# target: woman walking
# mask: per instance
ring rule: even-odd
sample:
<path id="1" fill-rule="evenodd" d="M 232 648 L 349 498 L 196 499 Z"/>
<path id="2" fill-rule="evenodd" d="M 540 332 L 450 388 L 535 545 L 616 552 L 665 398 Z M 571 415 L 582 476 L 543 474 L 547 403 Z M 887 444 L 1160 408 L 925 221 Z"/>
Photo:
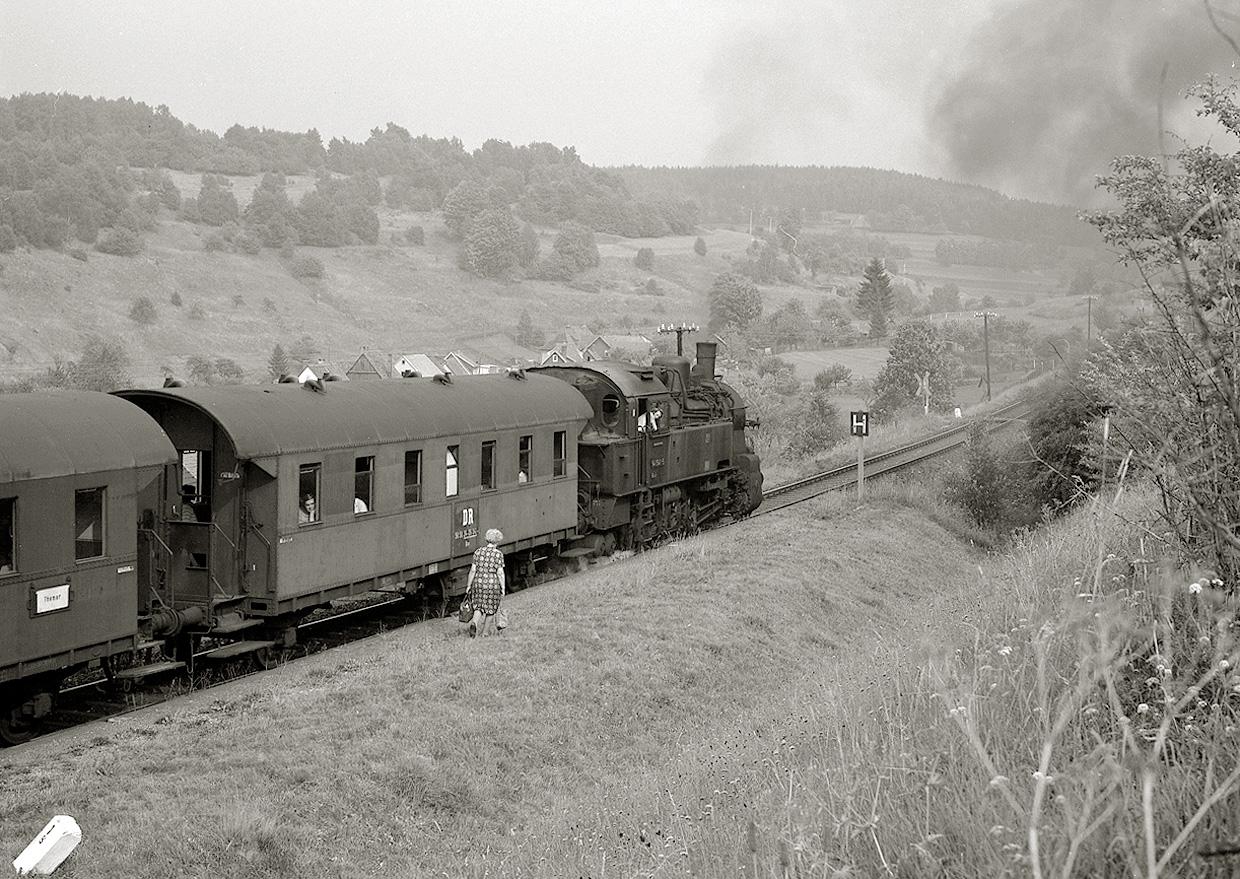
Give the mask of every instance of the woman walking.
<path id="1" fill-rule="evenodd" d="M 485 533 L 486 545 L 475 551 L 467 582 L 467 593 L 470 597 L 474 612 L 469 628 L 470 637 L 495 631 L 496 618 L 505 589 L 504 555 L 497 547 L 503 539 L 502 531 L 492 528 Z"/>

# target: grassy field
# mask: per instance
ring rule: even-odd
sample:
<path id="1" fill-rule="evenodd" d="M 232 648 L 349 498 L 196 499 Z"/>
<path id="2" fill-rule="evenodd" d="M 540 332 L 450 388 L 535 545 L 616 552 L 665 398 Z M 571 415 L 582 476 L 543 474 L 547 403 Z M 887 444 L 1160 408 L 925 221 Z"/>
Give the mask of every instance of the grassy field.
<path id="1" fill-rule="evenodd" d="M 779 828 L 758 806 L 784 784 L 780 762 L 825 740 L 826 731 L 851 722 L 856 706 L 838 698 L 824 701 L 824 682 L 845 685 L 856 699 L 905 662 L 918 660 L 922 636 L 960 637 L 979 585 L 970 553 L 915 511 L 881 503 L 856 513 L 821 506 L 748 522 L 731 531 L 697 538 L 510 598 L 513 631 L 499 638 L 470 641 L 448 620 L 388 635 L 177 703 L 11 756 L 1 753 L 0 849 L 16 852 L 53 812 L 72 814 L 85 829 L 85 841 L 63 875 L 83 877 L 178 876 L 553 876 L 726 875 L 748 862 L 749 823 L 757 820 L 763 840 Z M 910 540 L 926 548 L 915 554 L 904 552 Z"/>
<path id="2" fill-rule="evenodd" d="M 514 627 L 505 636 L 470 642 L 450 620 L 392 633 L 156 709 L 0 757 L 0 848 L 16 853 L 53 813 L 71 813 L 84 827 L 85 841 L 61 874 L 68 877 L 205 876 L 689 877 L 1219 875 L 1197 851 L 1240 841 L 1236 603 L 1205 579 L 1161 566 L 1156 535 L 1143 529 L 1150 499 L 1139 491 L 1095 505 L 1000 554 L 985 555 L 932 485 L 880 490 L 861 508 L 839 495 L 619 562 L 508 599 Z"/>

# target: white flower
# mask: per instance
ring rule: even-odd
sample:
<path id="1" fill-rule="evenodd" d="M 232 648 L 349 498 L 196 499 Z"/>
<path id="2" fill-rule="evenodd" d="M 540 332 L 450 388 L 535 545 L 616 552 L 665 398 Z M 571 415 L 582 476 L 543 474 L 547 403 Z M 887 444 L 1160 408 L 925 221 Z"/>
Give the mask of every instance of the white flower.
<path id="1" fill-rule="evenodd" d="M 989 785 L 992 787 L 996 787 L 1008 782 L 1008 777 L 1001 775 L 996 775 L 990 780 Z"/>
<path id="2" fill-rule="evenodd" d="M 1195 582 L 1190 583 L 1188 587 L 1188 591 L 1193 594 L 1201 593 L 1202 587 L 1200 582 L 1193 581 Z"/>
<path id="3" fill-rule="evenodd" d="M 1035 770 L 1032 775 L 1033 779 L 1036 781 L 1045 781 L 1046 784 L 1052 784 L 1055 776 L 1042 773 L 1040 770 Z"/>
<path id="4" fill-rule="evenodd" d="M 998 654 L 1005 657 L 1011 654 L 1012 649 L 1009 645 L 1004 645 L 997 650 Z"/>
<path id="5" fill-rule="evenodd" d="M 1137 713 L 1142 714 L 1146 714 L 1149 710 L 1149 705 L 1146 703 L 1140 703 L 1137 707 Z"/>
<path id="6" fill-rule="evenodd" d="M 1215 578 L 1211 580 L 1211 585 L 1216 588 L 1221 588 L 1223 585 L 1223 581 L 1219 578 Z"/>
<path id="7" fill-rule="evenodd" d="M 1231 663 L 1226 659 L 1222 659 L 1219 663 L 1219 667 L 1225 670 L 1231 667 Z"/>

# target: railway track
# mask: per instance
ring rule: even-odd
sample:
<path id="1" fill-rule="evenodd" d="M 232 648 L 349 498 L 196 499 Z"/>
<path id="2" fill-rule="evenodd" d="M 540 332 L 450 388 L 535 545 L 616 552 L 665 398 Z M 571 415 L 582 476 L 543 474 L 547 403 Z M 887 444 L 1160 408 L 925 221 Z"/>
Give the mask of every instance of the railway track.
<path id="1" fill-rule="evenodd" d="M 195 672 L 156 680 L 127 690 L 98 675 L 60 690 L 57 710 L 36 736 L 36 740 L 88 722 L 115 718 L 137 710 L 158 705 L 185 694 L 256 674 L 281 663 L 426 619 L 440 618 L 438 603 L 402 597 L 365 603 L 360 606 L 309 619 L 297 627 L 297 646 L 248 654 L 227 662 L 211 663 L 209 648 L 196 655 Z M 960 448 L 967 440 L 969 429 L 980 419 L 973 419 L 896 448 L 874 454 L 865 459 L 866 478 L 878 477 Z M 835 490 L 846 489 L 856 484 L 856 467 L 854 463 L 773 487 L 763 493 L 763 503 L 754 516 L 773 512 Z M 999 408 L 984 417 L 990 433 L 1007 428 L 1027 415 L 1028 403 L 1018 401 Z"/>
<path id="2" fill-rule="evenodd" d="M 988 431 L 992 433 L 1008 427 L 1024 418 L 1028 414 L 1029 404 L 1022 400 L 998 408 L 984 417 L 972 419 L 902 446 L 865 457 L 864 470 L 866 478 L 877 477 L 956 450 L 966 442 L 970 428 L 984 418 Z M 810 499 L 826 492 L 853 487 L 857 481 L 857 468 L 855 464 L 849 464 L 773 487 L 763 493 L 763 504 L 753 515 L 769 513 Z"/>

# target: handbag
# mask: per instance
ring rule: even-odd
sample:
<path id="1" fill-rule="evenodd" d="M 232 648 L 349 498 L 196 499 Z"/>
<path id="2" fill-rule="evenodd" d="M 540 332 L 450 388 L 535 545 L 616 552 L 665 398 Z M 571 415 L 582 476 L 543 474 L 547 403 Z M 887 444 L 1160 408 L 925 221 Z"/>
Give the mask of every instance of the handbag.
<path id="1" fill-rule="evenodd" d="M 464 623 L 468 623 L 473 619 L 474 613 L 474 608 L 469 598 L 465 598 L 462 602 L 457 615 L 460 622 Z"/>

